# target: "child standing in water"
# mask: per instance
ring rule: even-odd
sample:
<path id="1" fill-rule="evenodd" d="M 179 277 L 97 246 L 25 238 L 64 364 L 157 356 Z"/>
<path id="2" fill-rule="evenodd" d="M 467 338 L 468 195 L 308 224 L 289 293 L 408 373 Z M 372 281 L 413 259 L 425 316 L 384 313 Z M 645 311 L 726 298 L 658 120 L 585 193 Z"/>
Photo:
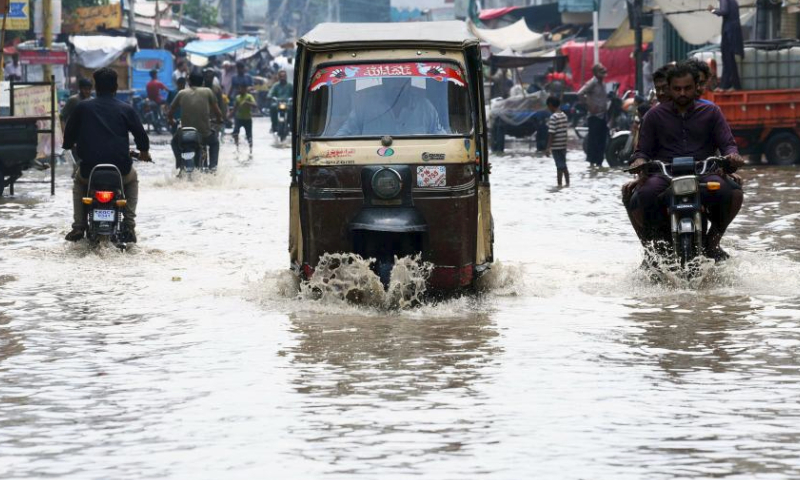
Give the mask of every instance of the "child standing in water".
<path id="1" fill-rule="evenodd" d="M 239 146 L 238 139 L 238 133 L 243 126 L 249 146 L 249 150 L 252 155 L 253 142 L 252 139 L 252 108 L 258 107 L 252 94 L 248 93 L 246 85 L 239 85 L 237 94 L 234 101 L 234 107 L 233 111 L 234 121 L 233 136 L 237 151 Z"/>
<path id="2" fill-rule="evenodd" d="M 551 113 L 548 124 L 549 135 L 546 152 L 546 156 L 552 156 L 555 162 L 557 171 L 557 181 L 558 187 L 562 187 L 562 178 L 564 181 L 564 185 L 568 187 L 570 185 L 569 172 L 567 168 L 566 159 L 568 120 L 565 114 L 560 109 L 560 100 L 556 97 L 550 96 L 547 100 L 546 104 L 548 109 Z"/>

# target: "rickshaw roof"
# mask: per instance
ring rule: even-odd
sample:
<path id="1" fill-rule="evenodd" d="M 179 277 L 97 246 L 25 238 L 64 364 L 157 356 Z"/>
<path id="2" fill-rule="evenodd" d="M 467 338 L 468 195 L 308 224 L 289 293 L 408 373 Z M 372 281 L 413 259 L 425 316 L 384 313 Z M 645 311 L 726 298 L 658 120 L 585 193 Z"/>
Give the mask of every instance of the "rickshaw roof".
<path id="1" fill-rule="evenodd" d="M 342 47 L 352 47 L 361 44 L 376 44 L 380 46 L 397 46 L 413 48 L 417 46 L 430 45 L 460 47 L 478 43 L 478 41 L 468 28 L 465 22 L 457 21 L 441 21 L 435 22 L 361 23 L 320 23 L 300 39 L 299 43 L 303 44 L 312 50 Z"/>

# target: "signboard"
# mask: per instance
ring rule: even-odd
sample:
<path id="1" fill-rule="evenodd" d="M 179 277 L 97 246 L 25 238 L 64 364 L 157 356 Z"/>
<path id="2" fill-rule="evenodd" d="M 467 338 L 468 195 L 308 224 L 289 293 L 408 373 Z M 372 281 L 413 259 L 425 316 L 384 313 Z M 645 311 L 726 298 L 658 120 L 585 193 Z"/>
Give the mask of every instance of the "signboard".
<path id="1" fill-rule="evenodd" d="M 51 109 L 51 91 L 50 86 L 46 85 L 41 86 L 15 87 L 13 92 L 14 98 L 14 116 L 49 116 Z M 50 155 L 50 134 L 40 134 L 37 149 L 37 158 L 46 157 Z M 55 129 L 56 133 L 55 142 L 56 148 L 59 148 L 63 141 L 60 126 L 60 122 L 56 121 Z M 49 120 L 41 120 L 37 122 L 37 128 L 42 129 L 49 129 Z"/>
<path id="2" fill-rule="evenodd" d="M 30 27 L 30 10 L 28 0 L 10 0 L 9 11 L 6 27 L 7 30 L 28 30 Z M 3 18 L 4 6 L 0 6 L 0 24 Z M 1 4 L 4 0 L 0 0 Z"/>
<path id="3" fill-rule="evenodd" d="M 57 51 L 42 49 L 40 50 L 18 50 L 20 64 L 27 65 L 68 65 L 68 52 L 64 51 Z"/>
<path id="4" fill-rule="evenodd" d="M 95 32 L 102 29 L 122 28 L 122 18 L 121 3 L 111 4 L 92 7 L 84 7 L 78 8 L 64 19 L 62 30 L 65 33 L 75 33 L 75 34 Z"/>

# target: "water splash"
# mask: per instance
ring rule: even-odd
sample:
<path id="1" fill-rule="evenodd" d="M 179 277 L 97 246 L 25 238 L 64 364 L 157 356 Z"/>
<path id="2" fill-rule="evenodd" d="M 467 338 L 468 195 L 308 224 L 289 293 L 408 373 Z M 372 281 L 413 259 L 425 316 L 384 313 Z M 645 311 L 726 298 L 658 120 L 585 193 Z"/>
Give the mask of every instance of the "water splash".
<path id="1" fill-rule="evenodd" d="M 335 253 L 322 255 L 311 279 L 300 283 L 298 297 L 305 300 L 312 300 L 321 304 L 333 304 L 348 303 L 382 309 L 407 309 L 423 303 L 429 277 L 433 267 L 431 263 L 421 261 L 420 255 L 400 258 L 395 257 L 395 262 L 391 273 L 389 287 L 385 290 L 378 276 L 372 270 L 373 259 L 365 259 L 354 253 Z"/>

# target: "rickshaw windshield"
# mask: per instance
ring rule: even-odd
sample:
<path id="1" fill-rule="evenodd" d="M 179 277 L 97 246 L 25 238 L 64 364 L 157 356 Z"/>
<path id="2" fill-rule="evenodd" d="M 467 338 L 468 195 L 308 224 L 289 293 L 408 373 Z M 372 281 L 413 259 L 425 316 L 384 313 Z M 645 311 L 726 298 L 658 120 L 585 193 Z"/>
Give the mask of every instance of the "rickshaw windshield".
<path id="1" fill-rule="evenodd" d="M 468 136 L 472 130 L 471 103 L 461 67 L 454 63 L 431 62 L 348 64 L 319 67 L 312 76 L 309 89 L 304 132 L 308 137 L 360 137 L 401 136 Z"/>

